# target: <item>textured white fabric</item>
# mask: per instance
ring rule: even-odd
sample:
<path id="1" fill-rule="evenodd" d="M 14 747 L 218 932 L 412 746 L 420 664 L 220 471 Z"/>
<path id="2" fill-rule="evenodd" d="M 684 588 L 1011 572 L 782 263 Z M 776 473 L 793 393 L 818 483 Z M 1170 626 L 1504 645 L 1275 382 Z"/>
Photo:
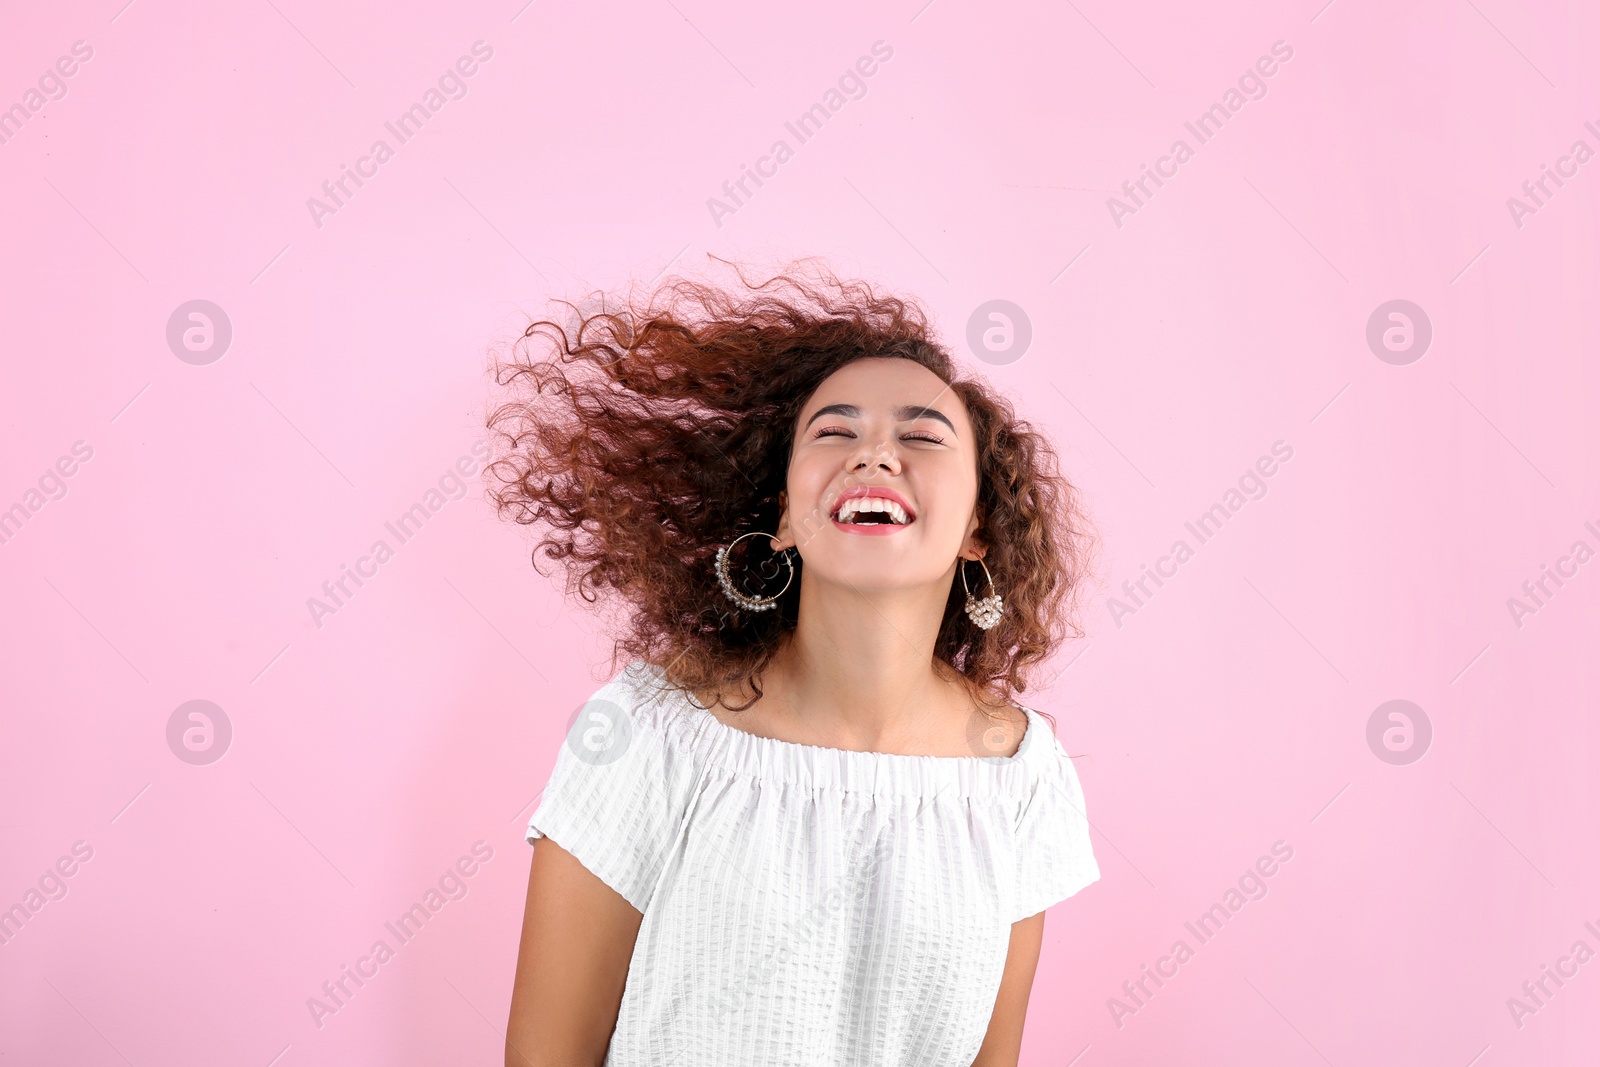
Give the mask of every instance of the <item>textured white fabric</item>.
<path id="1" fill-rule="evenodd" d="M 547 834 L 643 914 L 605 1067 L 970 1067 L 986 1032 L 1006 958 L 1011 923 L 1043 910 L 1098 879 L 1079 780 L 1048 723 L 1031 709 L 1020 750 L 1010 758 L 908 756 L 823 748 L 764 738 L 722 723 L 689 695 L 668 688 L 661 667 L 636 660 L 592 696 L 573 725 L 526 831 L 529 842 Z"/>

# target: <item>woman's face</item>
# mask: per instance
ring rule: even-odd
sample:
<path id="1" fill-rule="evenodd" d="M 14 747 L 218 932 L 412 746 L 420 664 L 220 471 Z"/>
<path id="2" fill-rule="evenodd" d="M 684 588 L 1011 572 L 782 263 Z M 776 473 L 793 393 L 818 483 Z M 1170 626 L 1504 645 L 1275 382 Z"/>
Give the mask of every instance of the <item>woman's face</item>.
<path id="1" fill-rule="evenodd" d="M 869 358 L 852 361 L 824 380 L 802 407 L 796 426 L 775 550 L 796 545 L 810 577 L 864 591 L 898 589 L 948 581 L 958 557 L 981 558 L 985 549 L 971 538 L 977 526 L 977 453 L 966 405 L 936 374 L 908 358 Z"/>

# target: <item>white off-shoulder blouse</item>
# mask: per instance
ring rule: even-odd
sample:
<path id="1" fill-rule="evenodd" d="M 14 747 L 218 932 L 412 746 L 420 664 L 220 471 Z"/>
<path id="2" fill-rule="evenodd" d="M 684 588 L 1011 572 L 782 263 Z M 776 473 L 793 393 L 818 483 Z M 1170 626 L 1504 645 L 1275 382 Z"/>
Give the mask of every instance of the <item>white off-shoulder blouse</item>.
<path id="1" fill-rule="evenodd" d="M 662 668 L 641 660 L 633 662 L 591 697 L 572 724 L 525 836 L 552 838 L 643 914 L 605 1067 L 969 1067 L 985 1036 L 1006 960 L 1011 924 L 1041 911 L 1099 879 L 1078 777 L 1048 723 L 1031 708 L 1021 746 L 1012 757 L 935 757 L 851 751 L 766 739 L 721 722 L 692 696 L 667 686 Z"/>

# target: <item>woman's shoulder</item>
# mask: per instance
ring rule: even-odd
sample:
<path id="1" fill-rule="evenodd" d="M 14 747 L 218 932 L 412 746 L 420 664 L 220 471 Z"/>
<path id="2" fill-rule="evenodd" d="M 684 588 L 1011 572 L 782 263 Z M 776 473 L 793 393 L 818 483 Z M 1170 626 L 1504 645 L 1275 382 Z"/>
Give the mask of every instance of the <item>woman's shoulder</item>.
<path id="1" fill-rule="evenodd" d="M 1076 774 L 1073 763 L 1064 746 L 1055 721 L 1030 706 L 1018 705 L 1026 720 L 1026 730 L 1014 758 L 1028 768 L 1029 773 L 1026 777 L 1031 781 L 1046 779 L 1062 784 L 1076 783 Z"/>
<path id="2" fill-rule="evenodd" d="M 966 739 L 968 747 L 975 756 L 994 759 L 1013 759 L 1020 753 L 1033 728 L 1033 718 L 1020 706 L 1007 703 L 985 706 L 974 703 L 970 713 Z"/>
<path id="3" fill-rule="evenodd" d="M 687 691 L 670 680 L 664 665 L 641 657 L 628 662 L 590 697 L 588 705 L 596 705 L 606 716 L 625 719 L 629 726 L 665 738 L 698 721 L 705 714 Z"/>

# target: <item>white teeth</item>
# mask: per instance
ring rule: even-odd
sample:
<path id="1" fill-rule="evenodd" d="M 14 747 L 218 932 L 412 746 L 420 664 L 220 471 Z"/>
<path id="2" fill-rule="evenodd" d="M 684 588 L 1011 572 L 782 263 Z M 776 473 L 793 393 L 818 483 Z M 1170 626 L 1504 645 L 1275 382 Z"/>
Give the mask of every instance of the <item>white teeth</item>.
<path id="1" fill-rule="evenodd" d="M 903 507 L 894 501 L 878 497 L 856 497 L 845 501 L 840 506 L 836 516 L 839 522 L 850 523 L 855 522 L 855 516 L 861 513 L 870 512 L 887 514 L 893 524 L 906 525 L 909 521 L 909 516 Z"/>

